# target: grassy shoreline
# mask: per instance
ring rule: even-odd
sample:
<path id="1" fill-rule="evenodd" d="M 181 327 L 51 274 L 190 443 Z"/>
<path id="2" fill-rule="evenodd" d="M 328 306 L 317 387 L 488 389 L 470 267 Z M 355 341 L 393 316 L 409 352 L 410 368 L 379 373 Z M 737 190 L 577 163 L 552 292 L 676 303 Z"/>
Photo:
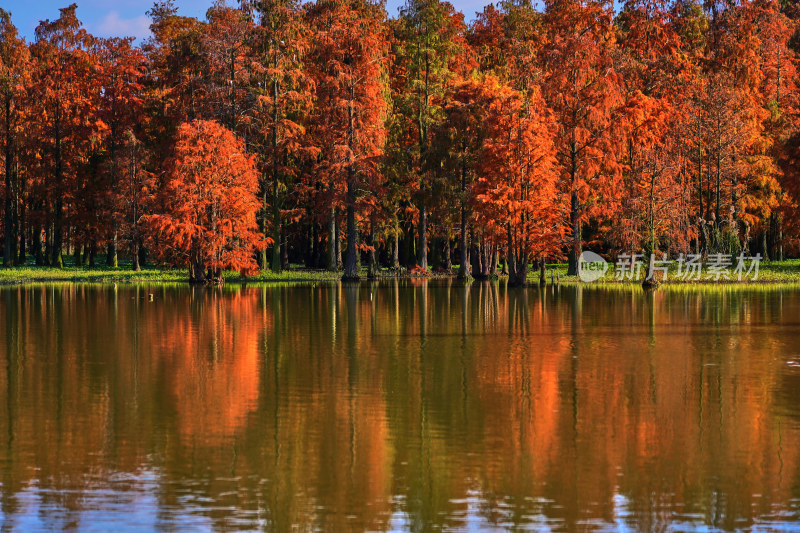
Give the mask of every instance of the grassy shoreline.
<path id="1" fill-rule="evenodd" d="M 24 266 L 0 267 L 0 285 L 14 285 L 49 282 L 102 283 L 116 282 L 121 283 L 172 283 L 189 282 L 187 269 L 147 267 L 135 272 L 129 262 L 121 261 L 117 268 L 104 266 L 104 260 L 98 261 L 98 266 L 74 266 L 70 257 L 66 258 L 65 265 L 62 269 L 45 266 L 37 266 L 31 261 Z M 665 285 L 704 285 L 715 284 L 736 285 L 783 284 L 800 283 L 800 258 L 781 261 L 761 262 L 757 280 L 748 279 L 738 280 L 731 269 L 731 279 L 706 279 L 705 271 L 700 280 L 680 280 L 675 278 L 676 269 L 670 269 Z M 228 273 L 225 277 L 225 283 L 320 282 L 335 282 L 340 280 L 342 273 L 307 269 L 294 264 L 292 269 L 277 273 L 266 270 L 255 276 L 243 277 L 236 273 Z M 567 276 L 567 264 L 548 264 L 546 278 L 549 285 L 552 279 L 569 284 L 582 283 L 577 276 Z M 616 280 L 613 264 L 603 277 L 590 285 L 625 285 L 640 284 L 641 280 Z M 420 279 L 419 275 L 413 275 L 405 270 L 398 272 L 383 270 L 380 277 L 384 279 Z M 453 269 L 452 276 L 442 273 L 431 274 L 430 279 L 446 279 L 455 276 L 457 270 Z M 538 282 L 538 270 L 529 272 L 529 280 L 533 286 Z M 366 280 L 366 268 L 361 274 Z"/>

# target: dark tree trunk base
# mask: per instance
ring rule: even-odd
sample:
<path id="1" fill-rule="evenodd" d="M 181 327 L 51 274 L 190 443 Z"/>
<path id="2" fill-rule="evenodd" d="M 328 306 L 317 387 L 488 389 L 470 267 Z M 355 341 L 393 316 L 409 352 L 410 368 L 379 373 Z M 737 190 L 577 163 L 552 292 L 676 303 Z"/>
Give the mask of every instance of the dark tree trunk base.
<path id="1" fill-rule="evenodd" d="M 644 290 L 653 290 L 657 289 L 660 285 L 660 281 L 653 279 L 646 279 L 642 282 L 642 286 Z"/>
<path id="2" fill-rule="evenodd" d="M 528 287 L 527 276 L 522 278 L 517 276 L 513 276 L 509 278 L 507 286 L 512 288 L 521 287 Z"/>

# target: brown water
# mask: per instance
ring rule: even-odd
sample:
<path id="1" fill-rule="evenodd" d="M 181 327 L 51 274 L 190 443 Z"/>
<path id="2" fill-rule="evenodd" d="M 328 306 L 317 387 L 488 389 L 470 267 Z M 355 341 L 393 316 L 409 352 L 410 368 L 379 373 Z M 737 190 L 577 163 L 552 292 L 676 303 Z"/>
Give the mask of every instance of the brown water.
<path id="1" fill-rule="evenodd" d="M 800 530 L 800 289 L 662 290 L 648 295 L 637 289 L 560 288 L 507 290 L 501 285 L 389 282 L 378 284 L 207 289 L 178 286 L 49 285 L 0 289 L 0 524 L 3 530 L 202 530 L 261 529 L 273 531 L 453 530 L 470 529 L 664 531 L 733 529 Z"/>

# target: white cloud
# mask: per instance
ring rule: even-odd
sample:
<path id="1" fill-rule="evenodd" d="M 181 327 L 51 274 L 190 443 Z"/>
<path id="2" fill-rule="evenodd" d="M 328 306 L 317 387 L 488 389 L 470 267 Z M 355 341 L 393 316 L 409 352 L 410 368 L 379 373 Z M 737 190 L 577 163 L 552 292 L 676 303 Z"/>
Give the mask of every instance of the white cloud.
<path id="1" fill-rule="evenodd" d="M 128 19 L 122 18 L 117 11 L 112 11 L 107 14 L 103 20 L 96 24 L 93 33 L 100 36 L 107 37 L 126 37 L 130 36 L 142 39 L 149 37 L 151 34 L 149 29 L 150 19 L 144 15 Z"/>

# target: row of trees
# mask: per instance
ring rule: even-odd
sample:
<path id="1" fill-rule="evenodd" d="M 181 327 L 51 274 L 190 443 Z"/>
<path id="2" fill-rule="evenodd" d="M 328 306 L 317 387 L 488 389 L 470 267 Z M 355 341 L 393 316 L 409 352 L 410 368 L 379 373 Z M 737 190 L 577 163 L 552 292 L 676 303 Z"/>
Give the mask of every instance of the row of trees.
<path id="1" fill-rule="evenodd" d="M 96 38 L 82 29 L 74 4 L 39 25 L 32 44 L 19 37 L 8 13 L 0 9 L 0 83 L 3 173 L 3 264 L 23 264 L 33 254 L 37 264 L 62 265 L 62 253 L 73 253 L 77 263 L 93 264 L 101 254 L 114 267 L 120 253 L 132 256 L 136 269 L 149 255 L 164 263 L 188 265 L 193 280 L 218 279 L 223 269 L 281 271 L 292 262 L 344 272 L 345 279 L 358 278 L 363 258 L 371 276 L 381 267 L 451 270 L 457 261 L 459 276 L 491 276 L 501 267 L 515 284 L 524 284 L 530 263 L 567 256 L 572 274 L 584 245 L 605 253 L 640 251 L 675 254 L 750 251 L 774 258 L 797 248 L 798 148 L 800 144 L 796 74 L 799 12 L 792 2 L 756 1 L 629 0 L 617 14 L 609 1 L 547 0 L 540 11 L 526 0 L 514 0 L 486 7 L 470 25 L 449 3 L 436 0 L 408 0 L 397 18 L 388 18 L 382 5 L 369 0 L 320 0 L 303 6 L 292 0 L 241 0 L 239 5 L 213 4 L 204 21 L 179 15 L 171 0 L 156 3 L 150 11 L 152 37 L 137 47 L 131 38 Z"/>

